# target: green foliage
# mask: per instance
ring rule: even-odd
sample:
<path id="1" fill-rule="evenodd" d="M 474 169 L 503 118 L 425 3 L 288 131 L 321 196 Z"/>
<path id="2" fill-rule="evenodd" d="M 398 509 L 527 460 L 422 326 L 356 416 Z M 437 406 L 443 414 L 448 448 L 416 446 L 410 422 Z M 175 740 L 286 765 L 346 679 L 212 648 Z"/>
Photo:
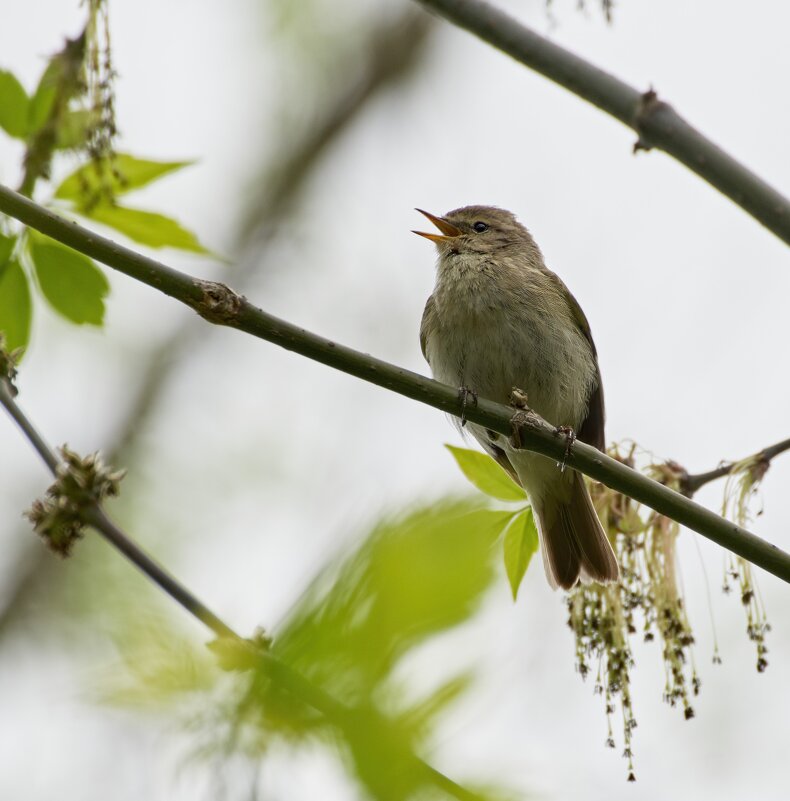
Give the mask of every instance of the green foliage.
<path id="1" fill-rule="evenodd" d="M 26 92 L 18 80 L 11 72 L 0 70 L 0 127 L 9 135 L 15 138 L 24 139 L 28 131 L 29 100 Z"/>
<path id="2" fill-rule="evenodd" d="M 64 65 L 59 53 L 49 63 L 42 76 L 30 100 L 28 118 L 28 129 L 30 133 L 36 133 L 46 124 L 53 111 L 58 91 L 58 84 L 61 79 Z"/>
<path id="3" fill-rule="evenodd" d="M 117 196 L 141 188 L 170 173 L 195 163 L 190 161 L 165 162 L 141 159 L 129 154 L 117 153 L 112 158 L 112 171 L 110 176 L 112 195 Z M 70 200 L 79 205 L 83 205 L 86 197 L 93 197 L 100 189 L 103 176 L 95 163 L 89 162 L 70 174 L 57 188 L 54 196 L 59 199 Z"/>
<path id="4" fill-rule="evenodd" d="M 514 602 L 517 598 L 518 590 L 532 558 L 538 547 L 538 535 L 531 507 L 527 506 L 515 512 L 509 512 L 504 524 L 505 532 L 503 546 L 505 567 Z M 476 487 L 489 496 L 499 500 L 513 502 L 528 500 L 526 493 L 492 457 L 478 451 L 446 445 L 467 479 Z"/>
<path id="5" fill-rule="evenodd" d="M 91 219 L 114 229 L 136 242 L 155 248 L 170 247 L 205 254 L 209 252 L 198 240 L 194 234 L 181 226 L 176 220 L 157 213 L 134 209 L 113 204 L 103 204 L 82 212 Z"/>
<path id="6" fill-rule="evenodd" d="M 173 219 L 158 213 L 121 206 L 115 202 L 116 197 L 144 187 L 161 178 L 194 163 L 189 161 L 173 161 L 169 162 L 140 159 L 129 154 L 115 154 L 110 161 L 88 162 L 69 175 L 56 189 L 55 198 L 68 202 L 74 212 L 114 229 L 134 241 L 155 248 L 169 247 L 204 254 L 209 252 L 199 241 L 196 236 Z"/>
<path id="7" fill-rule="evenodd" d="M 475 450 L 460 448 L 446 444 L 446 447 L 454 457 L 461 470 L 469 481 L 481 491 L 494 498 L 505 501 L 525 501 L 527 496 L 523 489 L 515 483 L 501 466 L 488 455 Z"/>
<path id="8" fill-rule="evenodd" d="M 109 293 L 109 284 L 103 273 L 90 258 L 38 233 L 31 233 L 28 250 L 41 291 L 55 310 L 74 323 L 102 325 L 105 307 L 103 298 Z"/>
<path id="9" fill-rule="evenodd" d="M 469 500 L 440 502 L 379 523 L 355 553 L 323 571 L 277 629 L 273 641 L 263 638 L 261 657 L 248 665 L 246 657 L 231 659 L 229 665 L 238 669 L 229 674 L 212 669 L 201 657 L 190 656 L 181 638 L 173 637 L 174 648 L 167 647 L 168 636 L 119 637 L 129 669 L 121 672 L 114 666 L 104 697 L 120 702 L 146 703 L 145 685 L 158 701 L 181 694 L 191 704 L 197 692 L 205 695 L 197 705 L 214 746 L 203 746 L 223 758 L 239 752 L 258 762 L 277 739 L 296 746 L 322 744 L 335 749 L 371 796 L 389 801 L 430 795 L 436 791 L 436 777 L 417 756 L 428 745 L 440 715 L 470 687 L 473 676 L 462 667 L 466 655 L 448 658 L 449 675 L 431 691 L 418 695 L 408 689 L 398 668 L 420 646 L 472 617 L 496 575 L 494 544 L 513 513 L 487 509 Z"/>
<path id="10" fill-rule="evenodd" d="M 29 340 L 32 314 L 32 306 L 30 292 L 27 278 L 20 264 L 15 259 L 11 259 L 4 265 L 0 265 L 0 332 L 4 332 L 7 347 L 11 352 L 17 348 L 25 348 Z"/>
<path id="11" fill-rule="evenodd" d="M 504 540 L 504 562 L 514 601 L 517 599 L 518 590 L 533 555 L 538 549 L 538 535 L 531 506 L 527 507 L 513 517 L 505 533 Z"/>

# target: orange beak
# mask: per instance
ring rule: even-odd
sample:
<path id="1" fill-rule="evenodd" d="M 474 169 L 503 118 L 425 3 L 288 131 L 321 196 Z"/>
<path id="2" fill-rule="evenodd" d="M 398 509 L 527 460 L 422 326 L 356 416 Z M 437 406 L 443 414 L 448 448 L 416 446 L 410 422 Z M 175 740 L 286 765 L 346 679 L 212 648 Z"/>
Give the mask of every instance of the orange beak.
<path id="1" fill-rule="evenodd" d="M 462 231 L 454 225 L 446 220 L 421 209 L 415 209 L 422 214 L 434 224 L 443 234 L 438 234 L 428 233 L 414 230 L 414 233 L 434 242 L 439 243 L 458 236 L 462 234 Z"/>

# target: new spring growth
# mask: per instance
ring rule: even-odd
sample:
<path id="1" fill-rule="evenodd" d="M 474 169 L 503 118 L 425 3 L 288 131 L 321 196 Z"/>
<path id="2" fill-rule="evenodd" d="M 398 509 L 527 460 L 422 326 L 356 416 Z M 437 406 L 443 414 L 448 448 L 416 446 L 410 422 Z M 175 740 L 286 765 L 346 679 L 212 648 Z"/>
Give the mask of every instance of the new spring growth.
<path id="1" fill-rule="evenodd" d="M 25 514 L 33 524 L 35 530 L 51 550 L 65 557 L 70 554 L 75 542 L 82 536 L 85 524 L 83 515 L 85 511 L 98 505 L 104 498 L 118 496 L 120 482 L 126 471 L 122 470 L 114 471 L 103 463 L 98 452 L 83 457 L 64 446 L 59 449 L 62 461 L 56 469 L 56 479 L 48 489 L 44 500 L 36 500 Z"/>

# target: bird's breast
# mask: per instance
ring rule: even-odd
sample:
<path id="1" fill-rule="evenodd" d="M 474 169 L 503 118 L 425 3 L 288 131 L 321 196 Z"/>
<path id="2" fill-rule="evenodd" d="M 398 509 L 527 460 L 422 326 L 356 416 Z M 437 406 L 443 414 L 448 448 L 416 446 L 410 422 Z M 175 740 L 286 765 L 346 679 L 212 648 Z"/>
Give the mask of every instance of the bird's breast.
<path id="1" fill-rule="evenodd" d="M 456 257 L 439 275 L 433 295 L 435 322 L 426 339 L 426 354 L 436 379 L 454 386 L 464 386 L 492 400 L 507 404 L 513 386 L 527 392 L 529 406 L 554 424 L 578 427 L 584 418 L 595 377 L 595 367 L 590 347 L 564 305 L 553 304 L 541 287 L 528 280 L 521 280 L 517 287 L 507 285 L 490 265 L 465 263 L 462 257 Z"/>

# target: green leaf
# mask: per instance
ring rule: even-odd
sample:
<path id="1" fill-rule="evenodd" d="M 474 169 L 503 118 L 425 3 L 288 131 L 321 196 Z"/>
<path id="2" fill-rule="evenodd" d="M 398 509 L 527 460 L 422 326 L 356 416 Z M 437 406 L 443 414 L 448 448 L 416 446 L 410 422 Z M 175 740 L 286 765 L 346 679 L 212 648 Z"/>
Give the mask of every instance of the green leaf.
<path id="1" fill-rule="evenodd" d="M 29 251 L 40 287 L 43 294 L 56 311 L 75 323 L 102 325 L 105 308 L 103 299 L 109 292 L 109 284 L 104 274 L 91 259 L 47 237 L 37 234 L 30 237 Z"/>
<path id="2" fill-rule="evenodd" d="M 8 262 L 16 242 L 16 237 L 10 237 L 0 233 L 0 277 L 2 276 L 4 267 Z"/>
<path id="3" fill-rule="evenodd" d="M 4 332 L 7 350 L 11 351 L 19 347 L 24 348 L 28 344 L 30 332 L 32 312 L 31 296 L 27 278 L 20 264 L 15 259 L 7 262 L 4 269 L 0 269 L 0 331 Z"/>
<path id="4" fill-rule="evenodd" d="M 157 213 L 113 205 L 103 204 L 89 210 L 80 210 L 81 214 L 95 221 L 115 229 L 134 241 L 153 248 L 170 247 L 200 253 L 209 252 L 198 240 L 194 234 L 181 226 L 177 221 Z"/>
<path id="5" fill-rule="evenodd" d="M 12 73 L 4 70 L 0 70 L 0 125 L 10 136 L 21 139 L 26 137 L 28 130 L 28 117 L 30 101 L 24 88 Z"/>
<path id="6" fill-rule="evenodd" d="M 48 65 L 28 105 L 28 116 L 27 125 L 28 133 L 35 133 L 47 122 L 53 107 L 57 92 L 57 86 L 60 73 L 60 67 L 57 62 L 53 60 Z"/>
<path id="7" fill-rule="evenodd" d="M 78 109 L 67 112 L 59 123 L 57 129 L 57 136 L 56 149 L 75 149 L 80 147 L 86 142 L 89 126 L 94 115 L 90 110 Z"/>
<path id="8" fill-rule="evenodd" d="M 463 473 L 470 482 L 480 490 L 490 496 L 505 501 L 524 501 L 526 497 L 524 490 L 516 484 L 499 464 L 491 457 L 486 454 L 473 450 L 446 445 Z"/>
<path id="9" fill-rule="evenodd" d="M 165 162 L 140 159 L 128 154 L 118 153 L 112 162 L 113 174 L 105 176 L 99 174 L 94 163 L 85 164 L 67 177 L 58 187 L 55 192 L 55 198 L 74 200 L 77 204 L 82 197 L 90 198 L 102 185 L 104 180 L 108 180 L 114 197 L 140 188 L 170 173 L 191 165 L 192 161 Z"/>
<path id="10" fill-rule="evenodd" d="M 531 560 L 538 547 L 538 535 L 531 506 L 515 515 L 506 531 L 504 539 L 504 561 L 514 601 L 517 597 L 519 587 Z"/>

